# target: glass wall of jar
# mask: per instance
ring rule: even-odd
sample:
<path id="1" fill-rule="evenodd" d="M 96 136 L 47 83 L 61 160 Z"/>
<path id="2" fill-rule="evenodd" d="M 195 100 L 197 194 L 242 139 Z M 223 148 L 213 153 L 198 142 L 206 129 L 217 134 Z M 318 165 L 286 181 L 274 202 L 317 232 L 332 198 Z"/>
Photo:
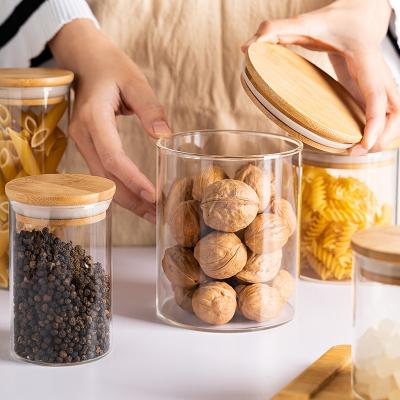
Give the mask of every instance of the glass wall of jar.
<path id="1" fill-rule="evenodd" d="M 296 140 L 274 134 L 240 131 L 200 131 L 180 134 L 158 141 L 158 170 L 157 257 L 158 269 L 157 292 L 157 312 L 159 317 L 169 323 L 183 327 L 202 330 L 235 331 L 270 328 L 290 321 L 295 313 L 295 291 L 298 267 L 298 233 L 297 222 L 301 155 L 302 143 Z"/>
<path id="2" fill-rule="evenodd" d="M 355 234 L 352 240 L 354 259 L 354 325 L 353 348 L 353 389 L 359 398 L 371 400 L 394 400 L 400 398 L 400 315 L 399 311 L 400 297 L 400 226 L 395 227 L 377 227 Z"/>
<path id="3" fill-rule="evenodd" d="M 352 270 L 351 237 L 355 232 L 379 225 L 388 225 L 396 223 L 397 191 L 397 151 L 393 150 L 377 153 L 372 153 L 362 156 L 355 156 L 328 154 L 308 149 L 303 154 L 302 202 L 301 221 L 301 277 L 312 280 L 338 282 L 351 280 Z"/>
<path id="4" fill-rule="evenodd" d="M 83 175 L 53 174 L 15 179 L 6 185 L 6 192 L 10 202 L 10 263 L 11 269 L 10 280 L 12 327 L 11 331 L 12 345 L 12 354 L 16 359 L 51 365 L 79 363 L 96 359 L 108 353 L 110 349 L 111 309 L 111 209 L 110 205 L 115 189 L 114 183 L 104 178 Z"/>
<path id="5" fill-rule="evenodd" d="M 72 72 L 62 70 L 37 68 L 39 69 L 0 69 L 0 288 L 8 288 L 8 203 L 5 193 L 5 184 L 15 178 L 31 175 L 56 172 L 67 145 L 67 139 L 66 135 L 68 126 L 70 85 L 73 79 Z"/>

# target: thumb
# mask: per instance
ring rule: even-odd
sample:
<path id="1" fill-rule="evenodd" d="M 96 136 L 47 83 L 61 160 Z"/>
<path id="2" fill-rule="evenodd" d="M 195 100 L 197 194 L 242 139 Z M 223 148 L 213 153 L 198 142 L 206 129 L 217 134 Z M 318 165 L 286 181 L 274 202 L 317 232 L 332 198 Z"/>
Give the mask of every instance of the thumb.
<path id="1" fill-rule="evenodd" d="M 266 42 L 274 44 L 289 45 L 298 45 L 311 50 L 322 51 L 335 51 L 339 49 L 333 44 L 328 42 L 322 38 L 324 29 L 323 22 L 323 18 L 318 17 L 318 14 L 305 14 L 292 18 L 287 19 L 269 20 L 263 21 L 256 32 L 241 48 L 243 52 L 246 52 L 251 44 L 255 42 Z"/>
<path id="2" fill-rule="evenodd" d="M 155 94 L 144 76 L 128 82 L 120 88 L 125 105 L 135 113 L 140 120 L 143 127 L 150 136 L 154 138 L 171 136 L 171 131 L 166 119 L 164 109 L 158 100 Z"/>

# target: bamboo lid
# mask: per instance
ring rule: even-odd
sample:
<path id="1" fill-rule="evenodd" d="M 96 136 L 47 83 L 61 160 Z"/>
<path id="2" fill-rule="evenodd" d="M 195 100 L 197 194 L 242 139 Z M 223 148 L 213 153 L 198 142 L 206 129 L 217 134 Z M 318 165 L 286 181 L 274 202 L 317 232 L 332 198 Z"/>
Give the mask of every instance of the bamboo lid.
<path id="1" fill-rule="evenodd" d="M 352 238 L 352 249 L 363 256 L 377 260 L 396 263 L 400 263 L 400 226 L 392 226 L 388 227 L 375 227 L 355 233 Z"/>
<path id="2" fill-rule="evenodd" d="M 20 203 L 38 206 L 76 206 L 93 204 L 112 199 L 116 189 L 114 182 L 106 178 L 88 175 L 78 174 L 43 174 L 45 175 L 27 176 L 13 180 L 6 184 L 5 191 L 10 201 L 15 201 Z"/>
<path id="3" fill-rule="evenodd" d="M 71 71 L 59 69 L 45 68 L 0 68 L 0 87 L 28 88 L 29 87 L 49 87 L 70 85 L 74 78 L 74 75 Z"/>
<path id="4" fill-rule="evenodd" d="M 326 73 L 304 58 L 284 46 L 258 42 L 251 45 L 246 56 L 246 65 L 242 75 L 242 84 L 253 103 L 289 133 L 312 147 L 332 153 L 345 153 L 348 149 L 361 140 L 365 121 L 364 113 L 346 89 Z"/>

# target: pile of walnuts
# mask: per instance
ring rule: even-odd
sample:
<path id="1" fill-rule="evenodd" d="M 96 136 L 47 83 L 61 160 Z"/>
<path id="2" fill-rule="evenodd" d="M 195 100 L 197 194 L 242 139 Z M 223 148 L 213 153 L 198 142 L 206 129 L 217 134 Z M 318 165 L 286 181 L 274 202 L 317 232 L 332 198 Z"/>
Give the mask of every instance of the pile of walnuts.
<path id="1" fill-rule="evenodd" d="M 229 179 L 223 169 L 214 165 L 205 170 L 198 176 L 176 180 L 170 188 L 164 207 L 164 219 L 175 242 L 175 246 L 166 249 L 162 261 L 163 270 L 172 286 L 177 304 L 186 311 L 192 312 L 201 320 L 210 324 L 224 324 L 229 322 L 237 311 L 250 320 L 262 322 L 276 318 L 288 301 L 294 290 L 294 281 L 290 273 L 282 267 L 282 249 L 296 229 L 297 221 L 292 207 L 287 200 L 275 197 L 273 193 L 272 177 L 253 164 L 248 164 L 238 170 L 233 179 Z"/>

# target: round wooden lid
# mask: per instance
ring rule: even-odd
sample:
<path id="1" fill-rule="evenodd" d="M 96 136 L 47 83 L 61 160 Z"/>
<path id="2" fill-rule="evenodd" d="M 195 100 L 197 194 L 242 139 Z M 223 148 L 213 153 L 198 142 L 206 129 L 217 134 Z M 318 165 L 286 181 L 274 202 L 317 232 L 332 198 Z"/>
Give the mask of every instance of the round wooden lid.
<path id="1" fill-rule="evenodd" d="M 116 189 L 114 182 L 106 178 L 88 175 L 78 174 L 43 174 L 45 175 L 27 176 L 13 180 L 6 184 L 5 191 L 10 201 L 16 201 L 25 204 L 41 206 L 75 206 L 93 204 L 103 201 L 112 199 Z"/>
<path id="2" fill-rule="evenodd" d="M 67 70 L 47 68 L 0 68 L 0 87 L 13 87 L 17 88 L 34 87 L 51 87 L 68 85 L 73 81 L 74 77 L 73 72 Z"/>
<path id="3" fill-rule="evenodd" d="M 400 263 L 400 226 L 389 226 L 387 227 L 375 227 L 355 233 L 352 238 L 352 247 L 354 251 L 366 257 L 378 260 L 397 263 Z"/>
<path id="4" fill-rule="evenodd" d="M 258 42 L 251 45 L 246 56 L 246 68 L 242 75 L 242 84 L 247 86 L 246 91 L 250 96 L 251 100 L 260 108 L 260 102 L 267 115 L 273 115 L 286 129 L 290 135 L 295 131 L 295 136 L 299 136 L 306 143 L 316 148 L 336 153 L 345 152 L 353 145 L 361 140 L 365 121 L 364 113 L 346 89 L 326 73 L 304 58 L 284 46 Z"/>

